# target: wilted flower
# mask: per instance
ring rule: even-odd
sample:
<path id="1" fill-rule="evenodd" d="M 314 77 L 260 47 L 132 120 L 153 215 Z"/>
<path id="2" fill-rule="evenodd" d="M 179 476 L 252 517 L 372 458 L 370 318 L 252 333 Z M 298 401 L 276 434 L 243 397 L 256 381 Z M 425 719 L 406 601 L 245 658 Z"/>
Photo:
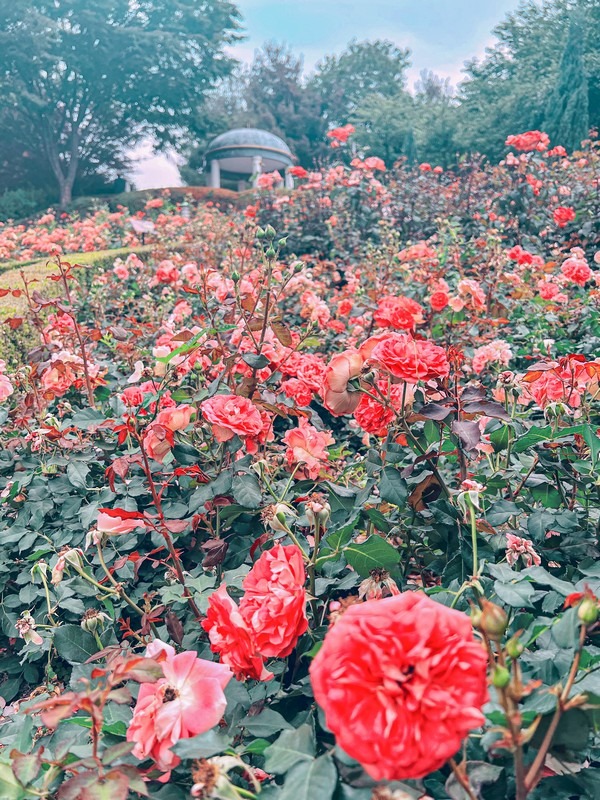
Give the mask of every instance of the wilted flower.
<path id="1" fill-rule="evenodd" d="M 24 611 L 15 624 L 15 625 L 20 637 L 24 639 L 26 643 L 31 643 L 37 646 L 43 645 L 43 639 L 36 631 L 37 624 L 29 611 Z"/>
<path id="2" fill-rule="evenodd" d="M 507 543 L 506 556 L 508 564 L 512 566 L 517 562 L 519 558 L 522 558 L 526 567 L 537 566 L 541 564 L 541 559 L 534 549 L 531 541 L 513 534 L 507 532 Z"/>

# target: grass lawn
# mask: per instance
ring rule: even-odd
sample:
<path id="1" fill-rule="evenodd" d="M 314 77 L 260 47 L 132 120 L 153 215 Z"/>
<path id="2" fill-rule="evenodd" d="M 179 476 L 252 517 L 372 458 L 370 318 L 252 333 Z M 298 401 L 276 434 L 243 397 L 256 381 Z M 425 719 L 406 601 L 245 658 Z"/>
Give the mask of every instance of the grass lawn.
<path id="1" fill-rule="evenodd" d="M 51 296 L 55 293 L 51 290 L 55 283 L 46 277 L 56 271 L 56 266 L 52 260 L 42 259 L 31 262 L 14 262 L 0 271 L 0 289 L 18 289 L 23 288 L 21 272 L 29 279 L 38 281 L 31 288 Z M 121 248 L 83 253 L 76 253 L 63 255 L 61 260 L 90 266 L 106 260 L 124 257 L 133 252 L 140 253 L 151 251 L 154 245 L 146 245 L 133 248 Z M 0 321 L 12 316 L 21 315 L 26 307 L 26 301 L 23 296 L 16 298 L 9 294 L 0 298 Z"/>

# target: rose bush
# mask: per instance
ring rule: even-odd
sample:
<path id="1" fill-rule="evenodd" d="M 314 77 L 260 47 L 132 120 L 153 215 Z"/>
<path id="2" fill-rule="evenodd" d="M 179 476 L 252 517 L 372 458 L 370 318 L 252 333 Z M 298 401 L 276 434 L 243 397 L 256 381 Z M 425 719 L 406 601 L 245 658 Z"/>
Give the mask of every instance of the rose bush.
<path id="1" fill-rule="evenodd" d="M 152 253 L 130 253 L 107 268 L 89 269 L 55 258 L 50 291 L 30 283 L 6 290 L 25 310 L 6 319 L 2 336 L 12 347 L 0 368 L 0 697 L 0 796 L 104 799 L 201 797 L 350 800 L 408 797 L 495 798 L 596 797 L 599 778 L 598 702 L 600 387 L 598 148 L 595 138 L 570 155 L 536 131 L 516 136 L 503 164 L 464 163 L 456 173 L 360 158 L 343 165 L 352 130 L 345 125 L 329 137 L 341 162 L 322 174 L 297 171 L 295 191 L 274 190 L 268 178 L 243 212 L 198 205 L 184 222 L 166 200 L 147 209 L 158 227 Z M 33 244 L 44 226 L 68 250 L 75 222 L 45 219 L 32 226 Z M 27 231 L 10 232 L 11 258 L 29 248 Z M 84 225 L 92 240 L 102 217 L 91 216 Z"/>

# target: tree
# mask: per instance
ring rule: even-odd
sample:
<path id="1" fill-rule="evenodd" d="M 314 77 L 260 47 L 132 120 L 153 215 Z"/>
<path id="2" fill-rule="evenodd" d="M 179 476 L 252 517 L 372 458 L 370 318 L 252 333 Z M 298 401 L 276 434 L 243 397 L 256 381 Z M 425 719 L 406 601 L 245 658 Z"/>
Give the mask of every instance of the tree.
<path id="1" fill-rule="evenodd" d="M 543 127 L 549 96 L 559 79 L 560 60 L 573 11 L 581 13 L 583 33 L 582 37 L 583 59 L 588 82 L 589 125 L 600 126 L 600 3 L 596 0 L 527 0 L 495 29 L 496 44 L 487 49 L 485 59 L 471 61 L 467 68 L 467 79 L 459 86 L 460 112 L 459 140 L 468 150 L 476 150 L 496 160 L 505 152 L 504 141 L 509 134 Z"/>
<path id="2" fill-rule="evenodd" d="M 329 55 L 318 65 L 309 83 L 319 95 L 323 114 L 329 125 L 342 125 L 348 121 L 353 111 L 370 95 L 379 95 L 386 98 L 394 98 L 404 86 L 406 70 L 409 64 L 409 50 L 397 48 L 392 42 L 379 40 L 359 42 L 353 40 L 345 51 L 339 55 Z"/>
<path id="3" fill-rule="evenodd" d="M 402 156 L 413 162 L 416 157 L 416 151 L 414 131 L 415 111 L 413 98 L 407 92 L 399 92 L 393 97 L 387 97 L 377 94 L 370 95 L 355 109 L 350 118 L 356 129 L 354 141 L 371 155 L 381 157 L 389 167 Z"/>
<path id="4" fill-rule="evenodd" d="M 294 55 L 287 45 L 271 41 L 265 43 L 256 54 L 252 64 L 246 68 L 238 68 L 233 75 L 223 80 L 207 98 L 206 102 L 196 115 L 194 129 L 196 146 L 189 159 L 188 165 L 194 172 L 184 169 L 184 177 L 194 178 L 196 170 L 201 169 L 206 146 L 214 136 L 236 127 L 254 127 L 263 128 L 283 138 L 303 167 L 314 167 L 328 149 L 326 142 L 326 123 L 322 116 L 320 100 L 313 87 L 304 80 L 302 58 Z"/>
<path id="5" fill-rule="evenodd" d="M 256 126 L 265 128 L 282 137 L 294 152 L 300 164 L 308 167 L 313 166 L 326 147 L 325 140 L 326 124 L 322 117 L 319 97 L 311 84 L 306 84 L 303 78 L 303 59 L 294 55 L 286 45 L 268 41 L 257 54 L 250 69 L 246 92 L 246 100 L 248 116 Z"/>
<path id="6" fill-rule="evenodd" d="M 584 65 L 583 29 L 580 18 L 575 15 L 571 21 L 568 38 L 559 65 L 557 82 L 548 100 L 543 128 L 553 143 L 562 145 L 572 151 L 580 147 L 582 140 L 588 137 L 589 129 L 589 91 Z"/>
<path id="7" fill-rule="evenodd" d="M 457 136 L 458 120 L 458 103 L 449 79 L 442 79 L 431 71 L 423 70 L 416 84 L 415 105 L 415 134 L 418 159 L 448 168 L 456 162 L 456 155 L 462 149 Z"/>
<path id="8" fill-rule="evenodd" d="M 23 142 L 36 159 L 48 162 L 58 187 L 63 208 L 71 201 L 75 181 L 81 177 L 83 165 L 95 165 L 97 169 L 120 168 L 126 162 L 125 151 L 151 132 L 163 146 L 180 138 L 199 100 L 217 79 L 230 71 L 233 62 L 224 55 L 222 47 L 235 40 L 238 16 L 234 5 L 226 0 L 105 0 L 101 3 L 88 0 L 30 0 L 14 3 L 3 0 L 0 13 L 0 140 L 7 134 Z"/>

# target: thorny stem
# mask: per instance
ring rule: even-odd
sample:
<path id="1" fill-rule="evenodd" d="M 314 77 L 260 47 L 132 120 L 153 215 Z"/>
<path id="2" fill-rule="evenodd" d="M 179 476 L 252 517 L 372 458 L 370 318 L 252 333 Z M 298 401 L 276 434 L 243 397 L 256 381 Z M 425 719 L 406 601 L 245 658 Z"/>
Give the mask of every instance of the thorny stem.
<path id="1" fill-rule="evenodd" d="M 581 624 L 578 649 L 575 655 L 566 683 L 559 696 L 555 713 L 536 756 L 527 773 L 525 780 L 525 791 L 527 795 L 539 782 L 543 765 L 557 728 L 563 714 L 567 709 L 567 702 L 577 674 L 587 631 L 586 624 Z"/>
<path id="2" fill-rule="evenodd" d="M 144 616 L 144 612 L 125 591 L 122 585 L 114 577 L 107 566 L 104 558 L 101 544 L 97 544 L 98 557 L 103 570 L 109 580 L 123 600 L 142 617 Z M 160 639 L 156 626 L 153 622 L 148 622 L 156 638 Z"/>
<path id="3" fill-rule="evenodd" d="M 452 757 L 448 762 L 457 780 L 469 798 L 469 800 L 477 800 L 477 797 L 472 789 L 466 772 L 462 767 L 462 765 L 458 765 Z"/>
<path id="4" fill-rule="evenodd" d="M 145 475 L 148 481 L 152 496 L 154 505 L 158 514 L 159 520 L 159 530 L 165 540 L 169 552 L 172 559 L 177 578 L 183 589 L 184 596 L 190 608 L 197 620 L 202 619 L 202 615 L 186 585 L 184 573 L 179 556 L 176 552 L 170 532 L 166 526 L 160 498 L 155 486 L 147 455 L 144 448 L 142 437 L 138 433 L 138 439 L 142 456 Z"/>

